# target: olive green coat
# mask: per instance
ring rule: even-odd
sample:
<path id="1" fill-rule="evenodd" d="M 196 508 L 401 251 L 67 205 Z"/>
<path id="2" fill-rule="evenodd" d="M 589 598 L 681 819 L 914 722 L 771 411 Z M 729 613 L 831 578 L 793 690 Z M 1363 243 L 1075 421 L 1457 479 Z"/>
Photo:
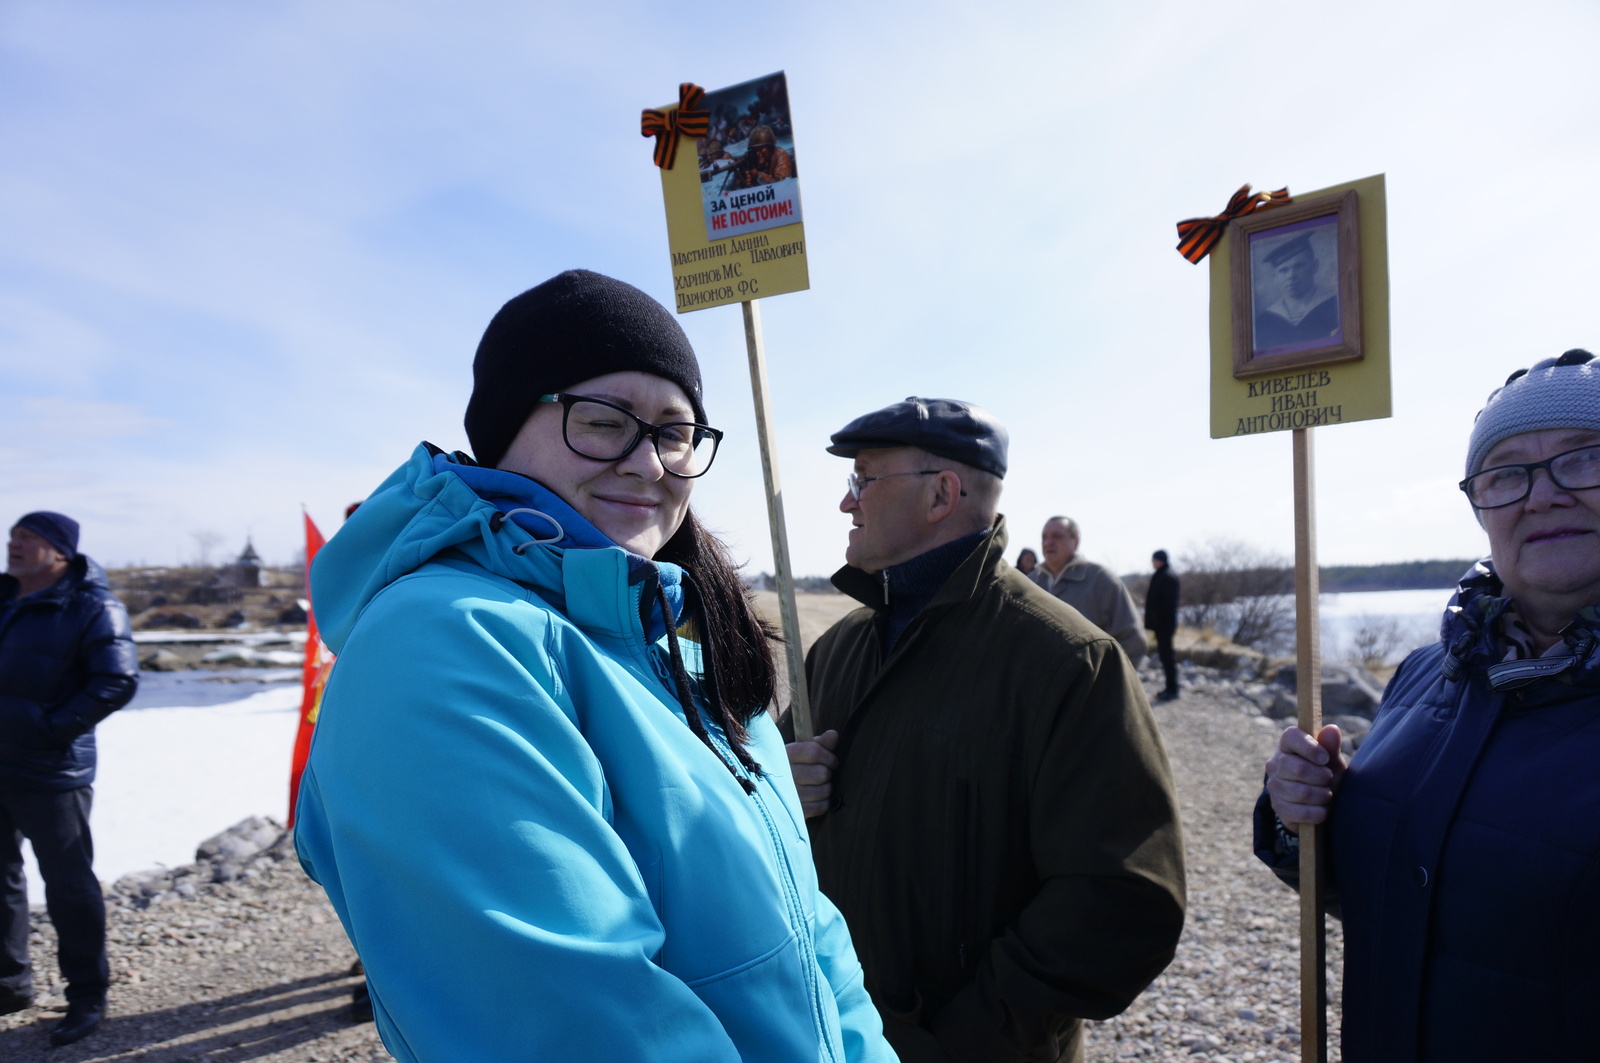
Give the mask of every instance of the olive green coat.
<path id="1" fill-rule="evenodd" d="M 1117 643 L 1006 564 L 1003 517 L 882 659 L 875 609 L 882 608 L 883 585 L 865 572 L 846 567 L 832 578 L 839 588 L 870 605 L 846 616 L 820 638 L 807 657 L 807 675 L 818 731 L 841 731 L 832 808 L 809 822 L 820 885 L 846 916 L 873 1000 L 902 1063 L 1082 1059 L 1082 1018 L 1104 1019 L 1122 1011 L 1170 963 L 1182 927 L 1185 901 L 1182 841 L 1170 774 L 1159 734 L 1137 675 Z"/>

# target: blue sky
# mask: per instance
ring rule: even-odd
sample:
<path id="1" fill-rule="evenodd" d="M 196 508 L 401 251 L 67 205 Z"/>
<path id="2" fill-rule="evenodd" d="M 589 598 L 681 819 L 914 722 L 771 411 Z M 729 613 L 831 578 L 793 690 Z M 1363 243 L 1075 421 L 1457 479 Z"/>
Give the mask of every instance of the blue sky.
<path id="1" fill-rule="evenodd" d="M 1281 4 L 1257 10 L 1216 3 L 802 4 L 724 9 L 656 4 L 392 3 L 129 4 L 9 0 L 0 22 L 0 513 L 59 508 L 84 522 L 84 548 L 108 564 L 192 558 L 196 531 L 220 531 L 231 549 L 249 532 L 270 561 L 293 555 L 303 503 L 327 532 L 422 439 L 460 448 L 471 356 L 483 327 L 502 301 L 568 266 L 606 271 L 671 302 L 661 191 L 637 113 L 674 99 L 680 79 L 713 89 L 783 68 L 790 78 L 813 289 L 762 303 L 795 568 L 825 574 L 839 565 L 848 519 L 836 510 L 848 464 L 822 452 L 828 435 L 856 415 L 912 394 L 967 398 L 991 408 L 1013 431 L 1006 499 L 1015 551 L 1058 511 L 1081 521 L 1086 554 L 1129 572 L 1150 554 L 1224 536 L 1291 551 L 1290 438 L 1207 439 L 1207 272 L 1174 253 L 1176 220 L 1217 211 L 1239 184 L 1309 190 L 1380 172 L 1388 177 L 1395 418 L 1319 431 L 1319 538 L 1325 564 L 1474 554 L 1485 543 L 1455 487 L 1473 414 L 1509 371 L 1573 346 L 1600 346 L 1599 263 L 1586 215 L 1600 159 L 1600 9 L 1589 3 L 1419 3 Z M 730 436 L 695 503 L 757 569 L 771 566 L 739 311 L 727 306 L 681 317 L 702 359 L 710 415 Z"/>

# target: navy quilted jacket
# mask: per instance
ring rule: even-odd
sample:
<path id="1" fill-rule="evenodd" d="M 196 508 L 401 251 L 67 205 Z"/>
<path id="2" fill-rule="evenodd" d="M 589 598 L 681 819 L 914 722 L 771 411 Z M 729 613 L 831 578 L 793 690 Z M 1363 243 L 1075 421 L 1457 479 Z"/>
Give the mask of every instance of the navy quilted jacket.
<path id="1" fill-rule="evenodd" d="M 1355 756 L 1336 796 L 1331 821 L 1333 906 L 1344 922 L 1343 1058 L 1349 1063 L 1380 1061 L 1574 1061 L 1600 1058 L 1594 1023 L 1600 1016 L 1600 609 L 1583 609 L 1555 656 L 1499 664 L 1492 624 L 1506 604 L 1492 570 L 1485 562 L 1468 574 L 1444 619 L 1441 642 L 1410 654 L 1390 683 L 1371 731 Z M 1282 845 L 1264 794 L 1256 815 L 1256 853 L 1293 885 L 1296 856 Z"/>
<path id="2" fill-rule="evenodd" d="M 61 791 L 93 784 L 96 765 L 95 724 L 131 700 L 138 683 L 137 659 L 126 609 L 112 593 L 100 566 L 82 554 L 72 560 L 67 575 L 53 586 L 33 596 L 17 599 L 17 580 L 0 574 L 0 791 Z"/>

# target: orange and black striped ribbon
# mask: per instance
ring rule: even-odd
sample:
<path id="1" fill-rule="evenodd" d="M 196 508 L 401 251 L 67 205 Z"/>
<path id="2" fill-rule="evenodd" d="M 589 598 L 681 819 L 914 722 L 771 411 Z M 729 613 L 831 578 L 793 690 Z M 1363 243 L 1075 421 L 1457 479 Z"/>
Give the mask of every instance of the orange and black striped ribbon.
<path id="1" fill-rule="evenodd" d="M 1188 219 L 1177 223 L 1177 229 L 1180 239 L 1177 249 L 1189 262 L 1197 264 L 1213 250 L 1228 222 L 1262 209 L 1287 203 L 1290 197 L 1287 187 L 1273 192 L 1251 193 L 1248 182 L 1234 193 L 1223 212 L 1213 217 Z"/>
<path id="2" fill-rule="evenodd" d="M 680 136 L 703 138 L 709 134 L 709 110 L 697 109 L 704 95 L 704 89 L 692 83 L 686 82 L 679 85 L 679 107 L 673 111 L 644 109 L 641 118 L 641 135 L 657 137 L 652 161 L 659 167 L 669 169 L 673 167 Z"/>

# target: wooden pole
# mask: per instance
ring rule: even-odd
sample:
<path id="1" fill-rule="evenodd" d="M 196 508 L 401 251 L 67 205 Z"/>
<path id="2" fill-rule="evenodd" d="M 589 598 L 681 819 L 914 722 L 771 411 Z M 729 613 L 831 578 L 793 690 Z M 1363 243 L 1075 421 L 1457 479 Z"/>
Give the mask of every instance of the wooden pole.
<path id="1" fill-rule="evenodd" d="M 1314 471 L 1312 429 L 1293 429 L 1297 691 L 1298 727 L 1314 737 L 1321 729 L 1319 577 L 1316 546 Z M 1326 865 L 1326 825 L 1301 825 L 1300 838 L 1301 1010 L 1301 1063 L 1327 1062 L 1326 987 L 1326 944 L 1323 905 Z"/>
<path id="2" fill-rule="evenodd" d="M 771 420 L 771 408 L 758 301 L 753 299 L 742 302 L 743 316 L 760 449 L 767 499 L 774 565 L 788 668 L 791 713 L 796 741 L 806 741 L 814 736 L 804 669 L 803 654 L 793 578 L 789 555 L 784 508 Z"/>

